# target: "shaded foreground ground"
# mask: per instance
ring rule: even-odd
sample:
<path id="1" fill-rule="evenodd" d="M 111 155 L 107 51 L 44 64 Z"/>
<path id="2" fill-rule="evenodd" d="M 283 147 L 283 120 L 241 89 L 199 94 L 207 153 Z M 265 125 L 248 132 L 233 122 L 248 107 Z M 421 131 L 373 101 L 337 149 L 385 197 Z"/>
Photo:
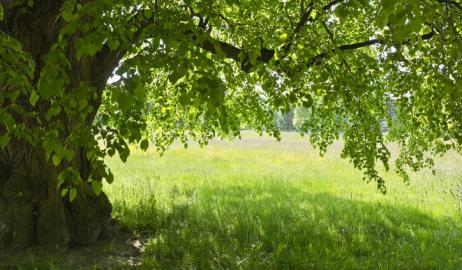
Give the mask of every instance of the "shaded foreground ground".
<path id="1" fill-rule="evenodd" d="M 119 233 L 118 235 L 114 235 L 111 239 L 103 240 L 94 245 L 83 247 L 75 247 L 66 251 L 60 250 L 53 250 L 41 247 L 37 247 L 17 253 L 12 254 L 3 252 L 0 256 L 0 269 L 71 269 L 120 269 L 135 268 L 141 264 L 140 257 L 143 247 L 138 245 L 136 241 L 133 241 L 133 236 L 127 233 Z"/>
<path id="2" fill-rule="evenodd" d="M 411 185 L 406 185 L 392 173 L 383 172 L 387 179 L 388 193 L 385 197 L 377 191 L 374 185 L 363 183 L 360 174 L 345 161 L 338 159 L 340 146 L 336 144 L 324 159 L 320 158 L 308 145 L 306 141 L 293 134 L 285 134 L 282 144 L 247 132 L 242 141 L 231 143 L 216 141 L 203 150 L 196 147 L 185 150 L 177 145 L 162 158 L 153 152 L 143 153 L 135 151 L 127 165 L 115 160 L 109 160 L 117 179 L 114 184 L 106 188 L 114 205 L 114 215 L 131 234 L 123 234 L 115 240 L 103 242 L 94 247 L 78 249 L 56 257 L 42 255 L 42 261 L 32 260 L 41 269 L 74 269 L 78 265 L 85 268 L 122 269 L 131 268 L 152 269 L 462 269 L 462 257 L 461 192 L 458 186 L 462 178 L 462 159 L 452 153 L 437 162 L 437 177 L 425 172 L 414 175 Z M 136 248 L 125 240 L 134 234 L 139 236 L 143 246 Z"/>

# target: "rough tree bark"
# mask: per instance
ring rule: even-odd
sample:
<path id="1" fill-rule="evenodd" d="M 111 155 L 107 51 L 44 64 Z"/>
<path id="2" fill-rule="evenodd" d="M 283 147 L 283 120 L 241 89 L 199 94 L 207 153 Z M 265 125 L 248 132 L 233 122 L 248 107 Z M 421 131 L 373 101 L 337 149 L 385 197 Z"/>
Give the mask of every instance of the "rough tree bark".
<path id="1" fill-rule="evenodd" d="M 44 152 L 40 148 L 34 149 L 25 143 L 21 142 L 14 142 L 7 146 L 6 150 L 1 152 L 0 163 L 0 242 L 3 246 L 18 249 L 34 245 L 57 247 L 65 247 L 71 244 L 87 244 L 97 240 L 101 234 L 109 224 L 111 212 L 111 204 L 103 192 L 97 197 L 86 183 L 79 186 L 79 195 L 72 203 L 61 197 L 57 187 L 58 170 L 50 163 L 45 160 Z"/>
<path id="2" fill-rule="evenodd" d="M 50 162 L 46 160 L 44 150 L 40 147 L 33 147 L 22 141 L 12 140 L 5 149 L 0 151 L 0 248 L 10 247 L 19 249 L 35 245 L 54 247 L 66 247 L 72 244 L 88 244 L 97 240 L 106 229 L 110 221 L 112 207 L 106 195 L 101 192 L 98 197 L 84 180 L 78 188 L 78 196 L 71 204 L 68 198 L 62 198 L 57 186 L 58 170 Z M 56 41 L 62 21 L 56 20 L 63 0 L 35 0 L 33 6 L 26 5 L 28 1 L 2 0 L 5 10 L 4 22 L 0 22 L 0 29 L 18 40 L 26 52 L 30 53 L 36 64 L 35 83 L 37 83 L 44 60 L 52 45 Z M 106 47 L 93 57 L 77 61 L 74 56 L 75 52 L 70 48 L 68 57 L 72 65 L 69 74 L 71 78 L 70 88 L 84 82 L 92 86 L 98 93 L 93 112 L 86 121 L 86 125 L 91 125 L 101 102 L 101 94 L 108 78 L 117 64 L 119 59 L 118 54 L 111 52 Z M 76 154 L 75 166 L 84 178 L 89 175 L 88 168 L 90 168 L 85 154 L 83 150 Z M 75 119 L 64 119 L 68 129 L 72 129 Z M 23 102 L 27 105 L 27 97 L 23 97 Z"/>

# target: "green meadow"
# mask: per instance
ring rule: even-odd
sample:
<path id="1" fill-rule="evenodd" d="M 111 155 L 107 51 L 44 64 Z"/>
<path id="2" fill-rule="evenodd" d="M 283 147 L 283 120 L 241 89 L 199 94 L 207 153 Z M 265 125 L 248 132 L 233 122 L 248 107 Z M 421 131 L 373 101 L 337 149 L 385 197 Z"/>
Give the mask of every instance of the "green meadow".
<path id="1" fill-rule="evenodd" d="M 309 145 L 308 140 L 295 133 L 284 133 L 281 143 L 267 136 L 262 137 L 245 131 L 242 140 L 230 141 L 213 140 L 205 149 L 193 144 L 186 149 L 177 143 L 161 157 L 153 149 L 145 152 L 134 149 L 128 163 L 123 163 L 116 158 L 108 160 L 116 179 L 115 183 L 104 186 L 114 206 L 114 215 L 124 227 L 140 237 L 145 245 L 138 268 L 143 269 L 443 269 L 462 269 L 462 158 L 453 152 L 436 159 L 436 176 L 427 171 L 411 174 L 412 181 L 406 185 L 394 172 L 381 172 L 385 177 L 388 191 L 385 196 L 377 190 L 375 184 L 363 182 L 361 174 L 346 160 L 340 159 L 341 143 L 334 144 L 323 158 Z"/>

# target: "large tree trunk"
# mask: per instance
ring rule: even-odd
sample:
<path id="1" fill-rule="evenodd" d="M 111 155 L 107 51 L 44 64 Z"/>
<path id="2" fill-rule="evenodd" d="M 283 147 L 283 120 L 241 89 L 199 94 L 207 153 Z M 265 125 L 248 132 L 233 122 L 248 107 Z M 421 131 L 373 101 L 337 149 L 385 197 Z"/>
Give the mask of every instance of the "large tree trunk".
<path id="1" fill-rule="evenodd" d="M 57 169 L 51 164 L 45 160 L 43 153 L 40 149 L 33 149 L 26 144 L 16 142 L 8 146 L 8 150 L 0 153 L 0 246 L 18 249 L 34 245 L 54 247 L 66 247 L 70 244 L 86 244 L 96 241 L 107 227 L 111 217 L 111 205 L 105 194 L 101 192 L 98 197 L 83 181 L 77 197 L 71 204 L 67 197 L 62 198 L 57 186 Z"/>
<path id="2" fill-rule="evenodd" d="M 79 171 L 82 178 L 81 183 L 73 186 L 78 189 L 78 196 L 70 203 L 68 197 L 62 197 L 58 185 L 59 168 L 54 167 L 45 157 L 45 152 L 40 145 L 34 147 L 22 141 L 12 140 L 4 150 L 0 150 L 0 249 L 6 247 L 22 248 L 34 245 L 57 247 L 65 247 L 71 244 L 88 244 L 98 239 L 109 223 L 111 215 L 111 205 L 105 193 L 96 195 L 86 181 L 91 167 L 83 150 L 76 153 L 72 166 Z M 64 0 L 33 1 L 33 5 L 29 6 L 27 1 L 4 1 L 5 17 L 0 23 L 0 29 L 20 42 L 23 50 L 30 54 L 36 65 L 34 83 L 38 83 L 45 57 L 57 39 L 63 21 L 58 16 Z M 91 126 L 101 102 L 101 96 L 107 80 L 123 55 L 122 51 L 111 51 L 106 44 L 96 55 L 79 60 L 75 59 L 75 49 L 73 45 L 73 37 L 69 37 L 68 59 L 72 65 L 68 73 L 70 80 L 64 91 L 69 92 L 83 83 L 90 85 L 96 91 L 97 97 L 91 104 L 93 110 L 85 120 L 72 118 L 64 114 L 57 116 L 65 125 L 69 133 L 80 124 Z M 43 116 L 49 106 L 46 100 L 41 100 L 35 108 L 30 107 L 28 96 L 20 96 L 16 102 L 22 106 Z M 25 124 L 33 129 L 34 123 L 28 122 Z M 18 117 L 17 121 L 21 122 L 22 118 Z M 2 130 L 0 125 L 0 136 Z"/>

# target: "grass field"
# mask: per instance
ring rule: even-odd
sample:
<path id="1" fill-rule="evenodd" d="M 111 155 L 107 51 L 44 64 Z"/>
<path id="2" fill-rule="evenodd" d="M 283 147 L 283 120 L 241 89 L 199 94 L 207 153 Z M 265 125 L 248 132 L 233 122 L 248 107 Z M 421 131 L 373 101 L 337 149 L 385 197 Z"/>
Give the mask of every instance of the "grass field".
<path id="1" fill-rule="evenodd" d="M 412 181 L 408 186 L 392 172 L 384 172 L 387 182 L 388 192 L 385 196 L 376 190 L 375 184 L 366 184 L 359 173 L 347 161 L 339 159 L 340 143 L 333 146 L 323 159 L 309 146 L 307 139 L 291 133 L 284 134 L 282 142 L 266 137 L 260 137 L 253 133 L 245 133 L 241 141 L 229 142 L 216 140 L 204 149 L 192 145 L 186 150 L 180 145 L 175 145 L 161 158 L 155 151 L 141 152 L 135 150 L 126 165 L 115 158 L 108 161 L 117 179 L 113 185 L 105 187 L 114 205 L 114 214 L 126 227 L 147 239 L 141 268 L 154 269 L 462 269 L 462 198 L 456 199 L 450 192 L 457 192 L 457 183 L 462 182 L 462 158 L 452 153 L 438 159 L 436 177 L 425 171 L 412 176 Z"/>

